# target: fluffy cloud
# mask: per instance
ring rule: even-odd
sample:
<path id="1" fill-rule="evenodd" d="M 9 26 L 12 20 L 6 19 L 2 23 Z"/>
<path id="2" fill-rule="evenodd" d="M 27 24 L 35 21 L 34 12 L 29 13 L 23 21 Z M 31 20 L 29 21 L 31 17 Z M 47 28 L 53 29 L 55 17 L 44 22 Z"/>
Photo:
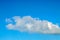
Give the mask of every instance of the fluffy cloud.
<path id="1" fill-rule="evenodd" d="M 8 24 L 5 26 L 10 30 L 17 30 L 21 32 L 32 32 L 35 33 L 33 32 L 39 33 L 41 33 L 46 34 L 44 33 L 49 34 L 59 34 L 60 33 L 60 29 L 58 25 L 54 24 L 53 23 L 46 20 L 41 20 L 38 18 L 33 18 L 30 16 L 26 16 L 22 17 L 18 16 L 15 16 L 11 18 L 7 18 L 6 21 Z"/>

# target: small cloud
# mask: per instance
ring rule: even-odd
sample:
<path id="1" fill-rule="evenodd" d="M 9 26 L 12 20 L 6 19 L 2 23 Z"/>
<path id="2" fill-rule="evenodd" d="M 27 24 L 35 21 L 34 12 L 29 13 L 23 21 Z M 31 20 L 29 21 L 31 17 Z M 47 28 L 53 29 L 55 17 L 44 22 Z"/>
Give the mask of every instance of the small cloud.
<path id="1" fill-rule="evenodd" d="M 8 22 L 8 24 L 6 26 L 9 30 L 17 30 L 21 32 L 22 31 L 22 32 L 25 32 L 26 31 L 26 32 L 36 32 L 36 33 L 43 33 L 43 34 L 59 34 L 60 33 L 60 29 L 58 25 L 54 24 L 53 23 L 46 20 L 40 20 L 39 18 L 34 18 L 30 16 L 23 16 L 23 17 L 20 17 L 20 16 L 15 16 L 11 18 L 8 18 L 6 19 L 6 22 Z M 12 23 L 12 22 L 14 22 Z M 13 24 L 13 23 L 15 23 Z"/>

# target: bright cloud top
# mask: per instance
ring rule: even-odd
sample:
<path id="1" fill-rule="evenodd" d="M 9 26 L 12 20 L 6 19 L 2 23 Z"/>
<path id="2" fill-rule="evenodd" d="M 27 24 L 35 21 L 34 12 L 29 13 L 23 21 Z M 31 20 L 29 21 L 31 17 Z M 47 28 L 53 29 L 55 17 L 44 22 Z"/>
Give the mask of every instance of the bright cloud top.
<path id="1" fill-rule="evenodd" d="M 21 32 L 32 32 L 35 33 L 33 32 L 39 33 L 41 33 L 46 34 L 44 33 L 49 34 L 59 34 L 60 33 L 60 29 L 58 25 L 54 24 L 53 23 L 46 20 L 41 20 L 37 18 L 33 18 L 30 16 L 26 16 L 22 17 L 18 16 L 15 16 L 11 18 L 7 18 L 6 21 L 8 24 L 5 26 L 10 30 L 17 30 Z"/>

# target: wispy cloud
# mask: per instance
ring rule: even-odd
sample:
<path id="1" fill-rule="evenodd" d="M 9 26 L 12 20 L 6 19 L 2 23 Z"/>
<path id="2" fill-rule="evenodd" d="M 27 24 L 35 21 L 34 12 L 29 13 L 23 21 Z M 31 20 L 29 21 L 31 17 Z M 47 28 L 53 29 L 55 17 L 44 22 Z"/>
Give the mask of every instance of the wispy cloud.
<path id="1" fill-rule="evenodd" d="M 49 34 L 59 34 L 60 33 L 60 29 L 58 25 L 54 24 L 53 23 L 46 20 L 41 20 L 38 18 L 33 18 L 30 16 L 25 16 L 21 17 L 19 16 L 15 16 L 11 18 L 7 18 L 6 21 L 7 22 L 9 23 L 5 26 L 10 30 L 17 30 L 21 32 L 21 31 L 24 32 L 31 32 L 42 33 L 46 34 L 44 33 Z"/>

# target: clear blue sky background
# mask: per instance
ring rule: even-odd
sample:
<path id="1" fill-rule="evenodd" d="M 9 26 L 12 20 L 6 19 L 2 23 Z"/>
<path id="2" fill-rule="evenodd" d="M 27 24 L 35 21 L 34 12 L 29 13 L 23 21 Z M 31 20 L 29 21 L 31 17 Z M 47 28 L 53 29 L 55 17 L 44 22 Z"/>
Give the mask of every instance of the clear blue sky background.
<path id="1" fill-rule="evenodd" d="M 40 18 L 42 20 L 47 20 L 55 24 L 56 24 L 56 23 L 60 25 L 60 1 L 58 0 L 0 0 L 0 40 L 60 40 L 60 35 L 53 35 L 43 34 L 39 34 L 35 33 L 31 34 L 25 32 L 21 32 L 13 30 L 9 30 L 6 28 L 6 24 L 5 19 L 8 18 L 15 16 L 22 16 L 20 17 L 24 16 L 28 16 L 28 15 L 33 17 Z"/>

